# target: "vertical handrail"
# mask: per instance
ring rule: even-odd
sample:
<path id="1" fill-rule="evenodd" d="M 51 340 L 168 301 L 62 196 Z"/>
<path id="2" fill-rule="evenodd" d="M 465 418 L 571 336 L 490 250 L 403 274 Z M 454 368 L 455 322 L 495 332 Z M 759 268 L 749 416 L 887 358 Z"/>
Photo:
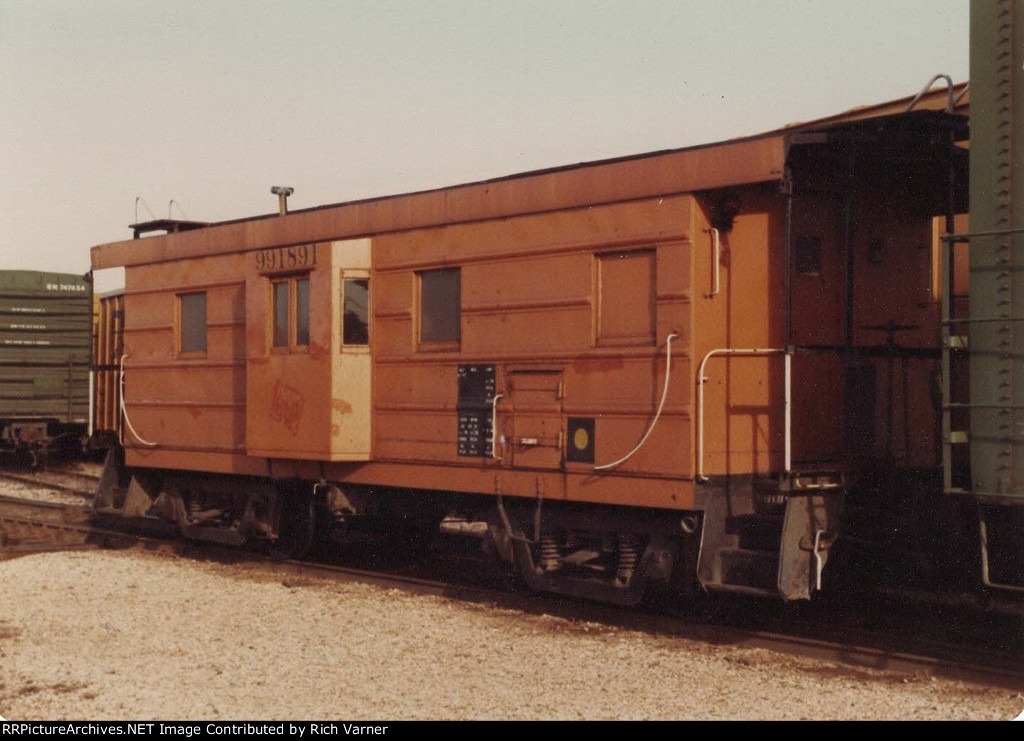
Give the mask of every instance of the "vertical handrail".
<path id="1" fill-rule="evenodd" d="M 792 468 L 792 452 L 791 448 L 792 430 L 792 353 L 787 351 L 784 356 L 784 468 L 786 473 L 790 472 Z"/>
<path id="2" fill-rule="evenodd" d="M 503 457 L 497 454 L 496 455 L 498 441 L 497 436 L 497 404 L 500 399 L 503 398 L 503 394 L 497 394 L 492 400 L 492 425 L 491 429 L 492 451 L 492 459 L 500 459 Z"/>
<path id="3" fill-rule="evenodd" d="M 825 534 L 823 530 L 817 529 L 815 532 L 813 550 L 813 554 L 815 561 L 816 590 L 820 592 L 821 588 L 822 573 L 824 565 L 824 562 L 821 556 L 821 537 Z"/>
<path id="4" fill-rule="evenodd" d="M 88 413 L 87 436 L 91 440 L 95 431 L 95 423 L 94 418 L 96 401 L 95 396 L 95 388 L 94 384 L 96 383 L 95 372 L 91 367 L 88 376 L 89 381 L 88 396 Z"/>
<path id="5" fill-rule="evenodd" d="M 952 410 L 950 405 L 952 401 L 953 387 L 951 376 L 953 366 L 952 347 L 954 304 L 953 296 L 955 273 L 954 265 L 955 257 L 955 242 L 946 235 L 940 236 L 940 242 L 944 248 L 940 257 L 940 268 L 942 339 L 941 370 L 940 384 L 942 397 L 941 424 L 941 450 L 943 474 L 943 492 L 950 492 L 953 488 Z"/>
<path id="6" fill-rule="evenodd" d="M 712 256 L 713 284 L 712 291 L 706 296 L 709 298 L 716 296 L 720 290 L 720 257 L 721 253 L 720 240 L 720 233 L 719 229 L 713 227 L 706 230 L 712 235 Z"/>

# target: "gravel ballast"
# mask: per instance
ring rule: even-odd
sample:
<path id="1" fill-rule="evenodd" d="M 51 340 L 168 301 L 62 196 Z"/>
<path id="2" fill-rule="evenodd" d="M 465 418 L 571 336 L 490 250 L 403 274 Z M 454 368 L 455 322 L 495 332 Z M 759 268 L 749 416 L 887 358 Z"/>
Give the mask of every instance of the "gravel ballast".
<path id="1" fill-rule="evenodd" d="M 783 655 L 763 649 L 709 644 L 687 638 L 660 636 L 411 593 L 384 587 L 276 573 L 261 565 L 211 563 L 131 551 L 86 551 L 38 554 L 0 562 L 4 598 L 0 619 L 0 716 L 8 720 L 707 720 L 883 719 L 898 720 L 1011 720 L 1024 710 L 1024 697 L 1016 691 L 953 680 L 896 674 Z"/>

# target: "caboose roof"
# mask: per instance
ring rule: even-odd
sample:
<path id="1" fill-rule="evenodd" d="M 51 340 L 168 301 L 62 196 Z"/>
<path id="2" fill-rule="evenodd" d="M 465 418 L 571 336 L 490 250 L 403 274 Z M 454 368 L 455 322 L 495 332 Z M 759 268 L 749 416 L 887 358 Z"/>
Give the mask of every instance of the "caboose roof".
<path id="1" fill-rule="evenodd" d="M 722 142 L 558 167 L 425 191 L 378 197 L 203 225 L 158 236 L 114 242 L 91 248 L 92 269 L 146 264 L 267 247 L 345 239 L 383 233 L 583 207 L 630 200 L 776 181 L 783 177 L 788 148 L 797 137 L 811 133 L 861 129 L 896 120 L 933 129 L 940 120 L 951 121 L 955 133 L 965 136 L 965 117 L 939 112 L 947 107 L 947 91 L 923 94 L 910 112 L 906 111 L 910 98 L 854 109 L 845 113 L 752 136 Z M 948 101 L 952 102 L 956 93 L 957 111 L 966 111 L 966 85 L 948 91 Z"/>

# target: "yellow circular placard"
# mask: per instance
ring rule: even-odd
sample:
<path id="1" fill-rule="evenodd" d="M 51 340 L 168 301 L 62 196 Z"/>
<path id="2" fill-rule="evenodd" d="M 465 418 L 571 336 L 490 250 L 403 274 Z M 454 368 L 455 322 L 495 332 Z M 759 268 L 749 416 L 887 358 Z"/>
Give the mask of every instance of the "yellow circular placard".
<path id="1" fill-rule="evenodd" d="M 589 444 L 589 436 L 587 431 L 583 428 L 578 428 L 574 433 L 573 442 L 577 450 L 585 450 Z"/>

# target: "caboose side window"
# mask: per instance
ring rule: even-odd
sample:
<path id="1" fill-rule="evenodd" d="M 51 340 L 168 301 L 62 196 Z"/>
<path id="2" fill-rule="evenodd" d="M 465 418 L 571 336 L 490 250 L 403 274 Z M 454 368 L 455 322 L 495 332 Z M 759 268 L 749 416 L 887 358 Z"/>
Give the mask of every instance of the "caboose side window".
<path id="1" fill-rule="evenodd" d="M 344 279 L 343 284 L 343 314 L 342 318 L 343 336 L 343 345 L 368 345 L 368 323 L 369 283 L 368 279 Z"/>
<path id="2" fill-rule="evenodd" d="M 272 346 L 279 349 L 302 348 L 309 344 L 310 328 L 309 320 L 310 302 L 310 282 L 307 276 L 277 280 L 272 283 Z"/>
<path id="3" fill-rule="evenodd" d="M 289 281 L 273 282 L 273 346 L 279 348 L 289 346 L 288 308 L 289 300 Z"/>
<path id="4" fill-rule="evenodd" d="M 461 338 L 461 268 L 448 268 L 419 272 L 420 304 L 420 341 L 424 343 L 458 343 Z"/>
<path id="5" fill-rule="evenodd" d="M 795 240 L 795 263 L 797 274 L 804 276 L 820 276 L 822 267 L 822 239 L 816 236 L 798 235 Z"/>
<path id="6" fill-rule="evenodd" d="M 205 353 L 207 349 L 207 297 L 205 291 L 200 293 L 180 294 L 178 298 L 178 305 L 179 353 Z"/>

